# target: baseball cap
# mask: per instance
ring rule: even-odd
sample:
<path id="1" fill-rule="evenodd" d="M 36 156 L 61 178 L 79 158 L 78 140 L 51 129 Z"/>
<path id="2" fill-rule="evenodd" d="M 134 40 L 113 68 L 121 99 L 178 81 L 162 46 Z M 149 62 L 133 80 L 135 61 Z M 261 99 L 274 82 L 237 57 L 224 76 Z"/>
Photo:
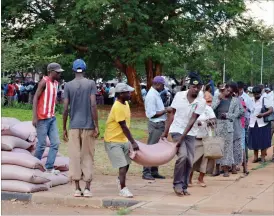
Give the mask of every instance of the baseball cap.
<path id="1" fill-rule="evenodd" d="M 165 79 L 161 76 L 156 76 L 155 78 L 154 76 L 153 83 L 155 83 L 165 84 Z"/>
<path id="2" fill-rule="evenodd" d="M 265 88 L 265 91 L 271 91 L 271 89 L 269 88 Z"/>
<path id="3" fill-rule="evenodd" d="M 82 72 L 86 70 L 86 63 L 81 59 L 76 59 L 73 63 L 73 71 L 76 72 Z"/>
<path id="4" fill-rule="evenodd" d="M 50 71 L 62 72 L 65 70 L 62 69 L 60 64 L 53 62 L 54 63 L 50 63 L 47 67 L 47 71 L 49 72 Z"/>
<path id="5" fill-rule="evenodd" d="M 118 83 L 115 88 L 115 93 L 130 92 L 135 91 L 133 90 L 135 89 L 130 86 L 124 83 Z"/>

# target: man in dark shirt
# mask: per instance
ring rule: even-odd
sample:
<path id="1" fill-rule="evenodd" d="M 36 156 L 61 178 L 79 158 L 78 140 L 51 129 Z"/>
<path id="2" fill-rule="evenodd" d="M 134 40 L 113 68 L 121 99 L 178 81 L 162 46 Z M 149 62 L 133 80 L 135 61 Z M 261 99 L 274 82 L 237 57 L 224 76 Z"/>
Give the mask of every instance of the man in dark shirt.
<path id="1" fill-rule="evenodd" d="M 93 177 L 94 150 L 95 152 L 95 139 L 99 136 L 98 123 L 98 118 L 96 102 L 96 93 L 97 89 L 94 81 L 84 78 L 83 72 L 86 70 L 86 65 L 84 61 L 80 59 L 76 59 L 73 64 L 73 70 L 75 73 L 75 79 L 67 83 L 66 82 L 64 93 L 64 102 L 63 125 L 63 137 L 64 141 L 68 141 L 68 152 L 70 160 L 69 172 L 71 180 L 75 181 L 76 188 L 74 196 L 78 197 L 82 196 L 82 193 L 79 182 L 82 178 L 87 184 L 83 193 L 84 197 L 91 197 L 92 195 L 90 188 L 90 184 Z M 69 137 L 67 130 L 67 118 L 69 113 L 70 119 L 70 124 Z"/>

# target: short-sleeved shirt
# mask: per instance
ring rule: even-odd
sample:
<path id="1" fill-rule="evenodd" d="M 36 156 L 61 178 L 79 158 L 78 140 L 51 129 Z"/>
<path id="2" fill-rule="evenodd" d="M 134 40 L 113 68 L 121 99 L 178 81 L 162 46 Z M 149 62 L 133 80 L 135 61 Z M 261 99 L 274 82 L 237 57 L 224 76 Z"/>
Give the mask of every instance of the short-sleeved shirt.
<path id="1" fill-rule="evenodd" d="M 197 98 L 191 103 L 188 102 L 187 95 L 188 91 L 181 91 L 176 94 L 174 99 L 171 105 L 172 108 L 176 109 L 176 111 L 173 122 L 170 128 L 170 133 L 178 133 L 183 134 L 184 131 L 189 122 L 190 119 L 193 113 L 200 115 L 204 112 L 206 106 L 206 102 L 202 95 L 198 94 Z M 188 135 L 192 136 L 196 136 L 197 135 L 198 127 L 194 125 L 188 134 Z"/>
<path id="2" fill-rule="evenodd" d="M 114 105 L 113 105 L 109 115 L 106 123 L 106 127 L 104 137 L 105 142 L 120 143 L 125 143 L 129 141 L 123 132 L 123 131 L 119 123 L 119 122 L 124 121 L 126 121 L 126 124 L 129 129 L 130 125 L 130 108 L 128 102 L 124 104 L 118 101 L 115 101 Z"/>
<path id="3" fill-rule="evenodd" d="M 165 108 L 161 97 L 159 92 L 152 87 L 151 88 L 147 94 L 145 102 L 145 109 L 147 118 L 149 118 L 149 120 L 156 123 L 157 122 L 166 121 L 167 117 L 166 114 L 161 116 L 157 118 L 152 118 L 156 113 L 157 112 L 165 110 Z"/>
<path id="4" fill-rule="evenodd" d="M 256 102 L 254 98 L 252 98 L 252 101 L 253 103 L 250 118 L 250 123 L 249 125 L 252 129 L 255 125 L 257 121 L 258 127 L 263 127 L 267 125 L 267 124 L 269 124 L 264 122 L 264 118 L 257 118 L 256 116 L 261 113 L 261 111 L 263 104 L 263 97 L 264 99 L 264 104 L 266 108 L 268 108 L 272 107 L 272 103 L 268 98 L 264 98 L 263 96 L 258 100 Z"/>
<path id="5" fill-rule="evenodd" d="M 95 83 L 93 80 L 89 80 L 85 78 L 81 78 L 83 79 L 75 79 L 67 83 L 66 83 L 64 91 L 64 99 L 68 99 L 69 101 L 69 108 L 70 124 L 70 128 L 73 129 L 93 129 L 95 128 L 94 119 L 92 118 L 91 107 L 91 101 L 90 97 L 91 95 L 95 95 L 97 90 Z"/>

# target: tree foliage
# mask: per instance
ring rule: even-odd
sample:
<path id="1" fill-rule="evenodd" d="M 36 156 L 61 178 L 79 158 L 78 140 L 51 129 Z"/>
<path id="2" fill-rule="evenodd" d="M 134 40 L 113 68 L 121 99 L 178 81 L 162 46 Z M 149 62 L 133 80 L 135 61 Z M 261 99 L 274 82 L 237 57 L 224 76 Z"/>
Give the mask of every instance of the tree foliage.
<path id="1" fill-rule="evenodd" d="M 3 0 L 2 5 L 2 34 L 6 39 L 8 45 L 4 47 L 4 53 L 8 46 L 13 45 L 14 57 L 20 55 L 22 62 L 18 63 L 18 67 L 22 65 L 27 67 L 46 62 L 54 59 L 62 64 L 67 69 L 66 76 L 71 76 L 71 65 L 74 58 L 82 57 L 88 64 L 88 77 L 93 78 L 99 78 L 110 79 L 122 73 L 127 77 L 129 83 L 135 87 L 135 102 L 142 103 L 139 84 L 140 79 L 147 79 L 149 86 L 152 77 L 159 74 L 165 74 L 179 78 L 185 75 L 188 70 L 198 70 L 204 75 L 210 73 L 218 80 L 222 77 L 223 56 L 227 56 L 228 77 L 237 79 L 244 77 L 252 68 L 256 71 L 255 63 L 250 66 L 250 47 L 256 45 L 250 43 L 252 37 L 262 40 L 267 38 L 263 37 L 261 25 L 252 25 L 242 16 L 246 9 L 244 0 L 232 0 L 228 1 L 218 0 L 160 0 L 76 0 L 69 1 L 59 0 Z M 232 37 L 230 31 L 237 31 L 237 36 Z M 227 53 L 222 52 L 226 43 Z M 6 69 L 10 68 L 10 64 L 6 62 Z M 4 62 L 9 58 L 5 57 Z"/>

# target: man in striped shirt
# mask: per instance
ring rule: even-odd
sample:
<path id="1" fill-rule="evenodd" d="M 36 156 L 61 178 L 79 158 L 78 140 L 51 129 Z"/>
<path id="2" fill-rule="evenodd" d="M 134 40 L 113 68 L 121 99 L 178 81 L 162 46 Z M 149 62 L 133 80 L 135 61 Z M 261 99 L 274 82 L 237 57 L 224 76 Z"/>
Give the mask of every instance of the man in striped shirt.
<path id="1" fill-rule="evenodd" d="M 59 138 L 58 131 L 55 114 L 55 109 L 56 99 L 58 87 L 58 81 L 62 72 L 64 71 L 58 63 L 51 63 L 47 66 L 48 76 L 43 77 L 39 84 L 33 100 L 33 118 L 32 122 L 34 127 L 36 127 L 37 133 L 38 142 L 36 148 L 35 157 L 41 160 L 43 154 L 46 146 L 46 139 L 48 135 L 50 142 L 50 149 L 45 166 L 47 173 L 57 174 L 60 172 L 54 169 L 54 164 L 58 150 L 60 142 Z"/>

